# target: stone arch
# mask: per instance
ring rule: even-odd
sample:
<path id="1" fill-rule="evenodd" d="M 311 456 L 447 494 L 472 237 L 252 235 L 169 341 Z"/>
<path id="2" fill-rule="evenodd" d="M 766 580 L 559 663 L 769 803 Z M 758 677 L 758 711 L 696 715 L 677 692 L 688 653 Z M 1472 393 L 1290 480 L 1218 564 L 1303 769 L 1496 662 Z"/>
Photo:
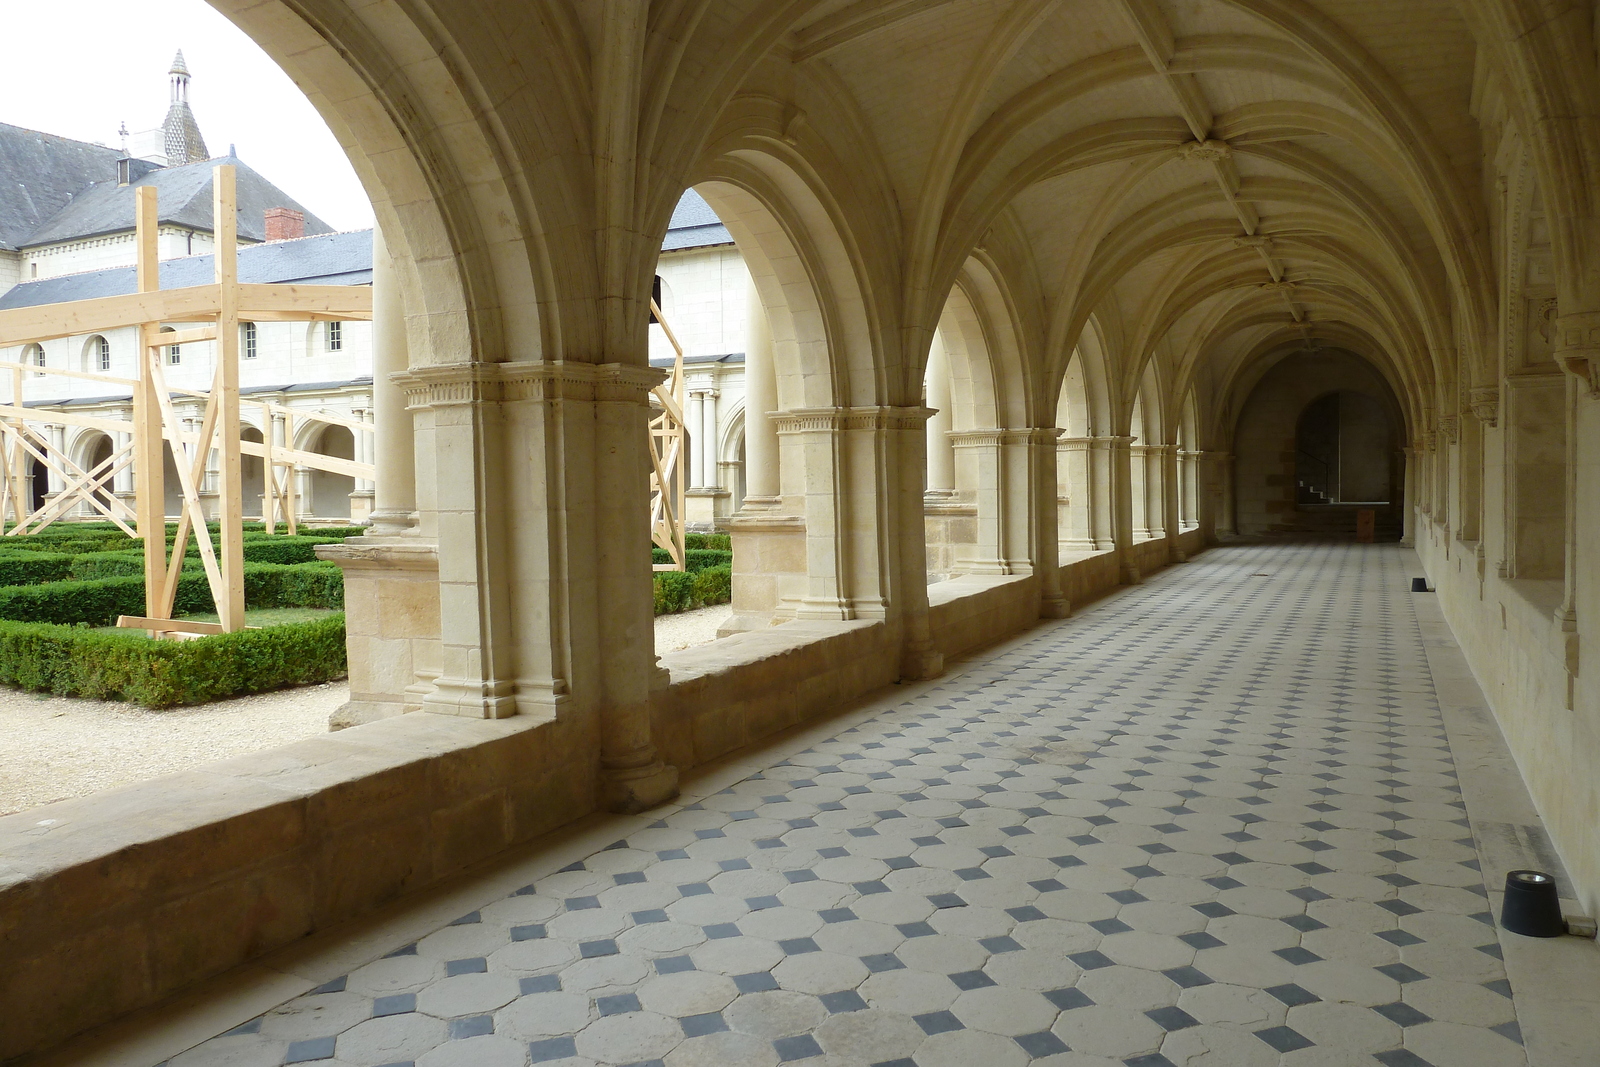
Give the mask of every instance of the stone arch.
<path id="1" fill-rule="evenodd" d="M 805 572 L 758 579 L 735 572 L 735 615 L 756 626 L 758 617 L 840 619 L 882 616 L 887 606 L 876 539 L 845 536 L 856 513 L 872 514 L 874 488 L 847 483 L 842 476 L 856 428 L 869 430 L 883 421 L 875 406 L 876 355 L 866 311 L 868 304 L 843 236 L 825 202 L 803 175 L 773 156 L 745 149 L 718 158 L 713 177 L 694 186 L 733 236 L 751 276 L 752 316 L 763 314 L 768 329 L 778 437 L 777 480 L 780 498 L 759 533 L 753 520 L 735 529 L 771 542 L 804 540 Z M 746 377 L 765 372 L 747 351 Z"/>

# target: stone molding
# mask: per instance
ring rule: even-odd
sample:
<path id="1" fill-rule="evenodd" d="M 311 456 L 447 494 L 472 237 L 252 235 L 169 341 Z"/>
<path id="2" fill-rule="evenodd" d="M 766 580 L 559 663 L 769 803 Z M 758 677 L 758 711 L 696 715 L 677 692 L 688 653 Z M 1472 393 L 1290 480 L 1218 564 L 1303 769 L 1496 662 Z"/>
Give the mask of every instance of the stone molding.
<path id="1" fill-rule="evenodd" d="M 405 391 L 408 411 L 457 405 L 566 399 L 590 402 L 621 402 L 648 405 L 650 391 L 665 380 L 666 371 L 617 363 L 595 364 L 567 361 L 529 361 L 506 363 L 469 362 L 424 366 L 391 375 L 391 379 Z"/>
<path id="2" fill-rule="evenodd" d="M 796 514 L 774 513 L 747 513 L 742 511 L 726 521 L 731 531 L 742 533 L 793 532 L 804 532 L 806 525 L 805 516 Z"/>
<path id="3" fill-rule="evenodd" d="M 1590 398 L 1600 398 L 1600 311 L 1555 316 L 1555 358 L 1564 371 L 1576 378 Z"/>
<path id="4" fill-rule="evenodd" d="M 853 430 L 888 430 L 921 429 L 928 418 L 935 414 L 934 409 L 923 407 L 871 406 L 800 409 L 792 409 L 771 413 L 771 420 L 779 434 L 830 432 Z"/>
<path id="5" fill-rule="evenodd" d="M 1497 426 L 1499 407 L 1499 388 L 1494 386 L 1474 387 L 1469 392 L 1469 401 L 1471 413 L 1486 426 L 1493 428 Z"/>
<path id="6" fill-rule="evenodd" d="M 1003 445 L 1032 444 L 1038 445 L 1055 444 L 1064 431 L 1059 428 L 1044 428 L 1008 429 L 994 428 L 954 431 L 945 434 L 955 448 L 999 447 Z"/>
<path id="7" fill-rule="evenodd" d="M 367 540 L 368 535 L 360 538 L 348 538 L 341 544 L 315 546 L 314 550 L 318 558 L 338 563 L 341 567 L 438 572 L 438 548 L 436 544 L 408 539 L 408 543 L 383 543 L 366 545 L 359 542 Z"/>

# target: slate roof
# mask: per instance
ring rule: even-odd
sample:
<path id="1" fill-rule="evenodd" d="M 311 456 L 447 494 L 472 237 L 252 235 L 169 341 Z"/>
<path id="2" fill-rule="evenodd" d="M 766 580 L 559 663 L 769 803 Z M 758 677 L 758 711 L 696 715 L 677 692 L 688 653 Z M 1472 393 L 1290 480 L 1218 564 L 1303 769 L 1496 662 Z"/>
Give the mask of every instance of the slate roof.
<path id="1" fill-rule="evenodd" d="M 669 251 L 732 244 L 733 238 L 706 201 L 693 188 L 685 191 L 671 218 L 668 231 L 662 245 L 662 251 Z"/>
<path id="2" fill-rule="evenodd" d="M 238 231 L 242 240 L 265 241 L 264 214 L 268 207 L 285 207 L 305 213 L 306 234 L 330 234 L 332 228 L 232 154 L 184 166 L 154 169 L 126 186 L 117 185 L 115 171 L 116 153 L 112 153 L 111 177 L 77 193 L 64 208 L 19 243 L 21 248 L 81 239 L 98 235 L 133 230 L 136 188 L 153 185 L 158 191 L 159 221 L 209 233 L 212 229 L 212 169 L 222 163 L 237 167 Z"/>
<path id="3" fill-rule="evenodd" d="M 0 249 L 15 251 L 36 230 L 67 207 L 76 194 L 96 181 L 115 180 L 118 151 L 76 140 L 0 123 Z"/>
<path id="4" fill-rule="evenodd" d="M 239 251 L 239 276 L 243 283 L 294 283 L 352 285 L 371 284 L 372 230 L 360 230 L 243 247 Z M 21 283 L 0 295 L 0 310 L 133 293 L 136 287 L 135 268 L 125 267 L 65 275 Z M 213 256 L 207 254 L 167 260 L 160 263 L 160 284 L 163 289 L 209 284 L 214 276 Z"/>

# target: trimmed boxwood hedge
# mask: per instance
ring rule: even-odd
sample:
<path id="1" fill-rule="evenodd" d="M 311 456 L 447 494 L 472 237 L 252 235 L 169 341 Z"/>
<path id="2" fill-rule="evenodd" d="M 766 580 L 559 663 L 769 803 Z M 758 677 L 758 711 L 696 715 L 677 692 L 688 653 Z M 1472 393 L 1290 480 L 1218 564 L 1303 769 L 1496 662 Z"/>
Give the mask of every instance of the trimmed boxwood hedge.
<path id="1" fill-rule="evenodd" d="M 705 568 L 732 564 L 732 552 L 728 550 L 700 549 L 689 548 L 685 553 L 685 565 L 688 573 L 695 573 Z M 652 564 L 672 563 L 671 555 L 664 549 L 652 548 Z"/>
<path id="2" fill-rule="evenodd" d="M 24 551 L 18 552 L 0 552 L 0 586 L 19 585 L 65 580 L 71 576 L 72 565 L 79 556 L 65 553 Z"/>
<path id="3" fill-rule="evenodd" d="M 677 613 L 703 606 L 729 602 L 731 598 L 731 565 L 707 567 L 695 572 L 657 572 L 653 575 L 654 587 L 654 606 L 656 615 Z"/>
<path id="4" fill-rule="evenodd" d="M 118 615 L 143 615 L 145 608 L 142 575 L 0 588 L 0 619 L 61 624 L 110 625 Z M 246 563 L 244 570 L 246 603 L 255 608 L 290 607 L 343 608 L 343 573 L 332 563 L 319 562 L 286 566 L 267 563 Z M 173 611 L 178 615 L 211 612 L 215 607 L 204 572 L 187 570 L 180 576 Z"/>
<path id="5" fill-rule="evenodd" d="M 64 695 L 132 701 L 153 708 L 206 702 L 241 694 L 335 679 L 347 673 L 344 616 L 341 612 L 322 619 L 182 641 L 151 641 L 142 632 L 112 633 L 52 624 L 0 621 L 0 684 Z"/>

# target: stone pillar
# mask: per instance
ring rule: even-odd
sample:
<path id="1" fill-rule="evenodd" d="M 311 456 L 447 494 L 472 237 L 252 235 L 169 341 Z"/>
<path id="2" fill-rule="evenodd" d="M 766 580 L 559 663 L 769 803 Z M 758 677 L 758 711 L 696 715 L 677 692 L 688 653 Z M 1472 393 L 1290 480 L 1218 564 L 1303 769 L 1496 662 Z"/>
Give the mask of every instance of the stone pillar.
<path id="1" fill-rule="evenodd" d="M 412 530 L 417 522 L 415 443 L 413 416 L 407 408 L 405 393 L 391 376 L 408 370 L 409 360 L 404 311 L 392 260 L 379 227 L 373 227 L 373 305 L 372 350 L 373 374 L 372 415 L 375 426 L 373 461 L 376 467 L 370 521 L 373 534 L 396 534 Z"/>
<path id="2" fill-rule="evenodd" d="M 779 438 L 771 414 L 777 410 L 778 402 L 770 325 L 753 280 L 749 288 L 747 311 L 747 335 L 745 359 L 745 499 L 741 509 L 769 508 L 778 504 L 781 491 L 779 476 Z"/>
<path id="3" fill-rule="evenodd" d="M 704 423 L 705 389 L 696 386 L 689 391 L 686 419 L 689 442 L 688 489 L 702 488 L 706 483 L 703 476 L 704 466 L 704 457 L 707 447 Z"/>
<path id="4" fill-rule="evenodd" d="M 297 515 L 298 519 L 308 519 L 316 517 L 315 503 L 313 493 L 314 473 L 311 467 L 295 466 L 291 475 L 296 479 L 295 488 Z"/>
<path id="5" fill-rule="evenodd" d="M 353 485 L 353 490 L 349 495 L 351 520 L 353 524 L 365 524 L 372 511 L 375 493 L 373 480 L 356 478 Z M 357 463 L 372 464 L 374 449 L 373 434 L 367 431 L 352 430 L 354 459 Z M 351 420 L 369 425 L 374 422 L 369 400 L 362 398 L 351 412 Z"/>
<path id="6" fill-rule="evenodd" d="M 1060 544 L 1067 551 L 1073 553 L 1094 552 L 1097 547 L 1092 524 L 1093 506 L 1095 498 L 1091 446 L 1094 439 L 1085 437 L 1073 438 L 1062 437 L 1057 442 L 1058 505 L 1063 518 L 1059 523 Z"/>
<path id="7" fill-rule="evenodd" d="M 1406 546 L 1415 546 L 1415 514 L 1418 497 L 1416 482 L 1416 474 L 1415 449 L 1408 447 L 1402 450 L 1404 455 L 1404 505 L 1402 513 L 1402 537 L 1400 543 Z"/>
<path id="8" fill-rule="evenodd" d="M 46 429 L 50 448 L 48 454 L 53 463 L 47 467 L 47 497 L 54 497 L 64 489 L 64 481 L 58 465 L 64 463 L 66 426 L 61 424 L 49 424 Z"/>
<path id="9" fill-rule="evenodd" d="M 1176 446 L 1166 445 L 1159 448 L 1157 457 L 1161 472 L 1161 504 L 1163 527 L 1168 547 L 1168 560 L 1172 563 L 1182 563 L 1187 561 L 1187 553 L 1182 549 L 1179 539 L 1182 529 L 1182 515 L 1179 504 L 1182 487 L 1180 480 L 1180 461 Z"/>
<path id="10" fill-rule="evenodd" d="M 926 495 L 939 502 L 955 496 L 955 458 L 954 443 L 950 436 L 953 426 L 952 395 L 948 357 L 939 335 L 936 331 L 931 344 L 926 378 L 927 406 L 933 411 L 926 423 L 927 474 Z"/>
<path id="11" fill-rule="evenodd" d="M 1119 581 L 1125 584 L 1139 584 L 1143 579 L 1134 558 L 1132 440 L 1130 435 L 1105 438 L 1109 445 L 1111 484 L 1110 497 L 1113 539 L 1118 558 Z"/>
<path id="12" fill-rule="evenodd" d="M 957 557 L 957 570 L 970 574 L 1013 574 L 1008 555 L 1007 477 L 1005 447 L 1008 432 L 997 428 L 954 432 L 947 435 L 956 453 L 965 484 L 972 486 L 977 510 L 977 538 L 971 554 Z"/>
<path id="13" fill-rule="evenodd" d="M 1027 506 L 1031 563 L 1039 579 L 1040 618 L 1064 618 L 1070 615 L 1072 606 L 1062 590 L 1059 553 L 1059 520 L 1057 504 L 1057 440 L 1063 431 L 1055 427 L 1025 430 L 1027 481 Z"/>
<path id="14" fill-rule="evenodd" d="M 134 464 L 128 463 L 114 475 L 112 486 L 114 495 L 133 511 L 136 497 L 134 475 L 135 477 Z M 112 435 L 113 447 L 114 452 L 119 452 L 132 444 L 132 433 L 117 432 Z"/>
<path id="15" fill-rule="evenodd" d="M 650 558 L 650 538 L 647 525 L 649 486 L 648 466 L 640 458 L 648 454 L 649 386 L 660 379 L 659 372 L 613 364 L 600 368 L 595 388 L 595 484 L 606 488 L 594 497 L 597 574 L 598 633 L 599 681 L 602 687 L 600 773 L 601 804 L 608 810 L 637 813 L 677 795 L 678 769 L 663 764 L 651 739 L 650 693 L 656 667 L 652 586 L 640 561 Z"/>

